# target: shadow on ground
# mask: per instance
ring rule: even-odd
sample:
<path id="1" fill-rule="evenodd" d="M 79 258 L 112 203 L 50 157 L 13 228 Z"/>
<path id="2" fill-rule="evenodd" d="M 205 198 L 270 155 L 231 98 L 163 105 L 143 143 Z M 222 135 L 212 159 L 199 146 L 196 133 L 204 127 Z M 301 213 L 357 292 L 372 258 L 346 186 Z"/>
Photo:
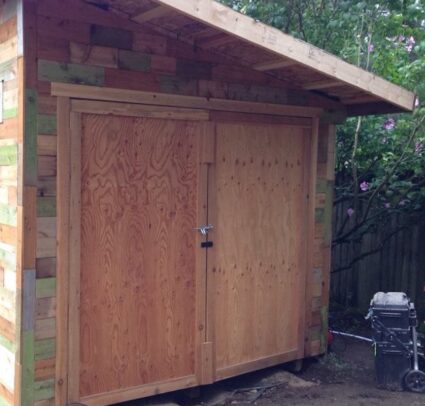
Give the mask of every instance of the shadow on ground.
<path id="1" fill-rule="evenodd" d="M 152 406 L 156 405 L 169 406 L 231 406 L 259 405 L 264 406 L 287 405 L 326 406 L 330 405 L 345 406 L 376 406 L 380 405 L 391 406 L 425 406 L 425 394 L 416 394 L 404 392 L 392 392 L 380 390 L 375 387 L 373 359 L 373 351 L 370 344 L 339 338 L 334 342 L 333 351 L 323 357 L 306 361 L 303 371 L 295 375 L 287 371 L 287 367 L 283 366 L 275 367 L 234 378 L 192 391 L 179 391 L 168 394 L 120 404 L 119 406 Z"/>

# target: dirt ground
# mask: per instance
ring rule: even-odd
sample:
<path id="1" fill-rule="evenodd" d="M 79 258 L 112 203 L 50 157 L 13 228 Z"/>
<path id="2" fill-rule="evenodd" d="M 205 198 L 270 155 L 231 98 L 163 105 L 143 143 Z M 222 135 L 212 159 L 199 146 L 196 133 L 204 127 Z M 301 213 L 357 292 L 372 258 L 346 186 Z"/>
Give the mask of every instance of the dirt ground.
<path id="1" fill-rule="evenodd" d="M 404 392 L 392 392 L 376 389 L 374 379 L 374 365 L 373 352 L 370 344 L 346 339 L 337 339 L 333 347 L 334 350 L 324 357 L 306 362 L 302 372 L 294 375 L 288 372 L 286 367 L 271 368 L 224 381 L 201 389 L 200 393 L 184 391 L 121 404 L 120 406 L 151 406 L 155 405 L 172 406 L 241 406 L 256 405 L 260 406 L 293 405 L 323 406 L 327 405 L 346 406 L 425 406 L 425 394 L 416 394 Z"/>

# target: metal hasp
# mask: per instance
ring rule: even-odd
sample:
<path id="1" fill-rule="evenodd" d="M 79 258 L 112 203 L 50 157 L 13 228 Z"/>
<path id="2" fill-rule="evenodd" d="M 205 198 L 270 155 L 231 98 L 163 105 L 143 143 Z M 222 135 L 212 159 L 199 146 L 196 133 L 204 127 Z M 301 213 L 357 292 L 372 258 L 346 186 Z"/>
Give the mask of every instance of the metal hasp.
<path id="1" fill-rule="evenodd" d="M 211 224 L 207 225 L 202 225 L 198 227 L 194 228 L 194 230 L 198 230 L 203 236 L 207 236 L 209 231 L 210 231 L 214 229 L 213 225 L 209 225 Z"/>
<path id="2" fill-rule="evenodd" d="M 210 224 L 208 225 L 202 225 L 194 229 L 197 230 L 201 233 L 201 235 L 205 237 L 205 241 L 201 242 L 201 248 L 207 248 L 205 249 L 212 248 L 213 246 L 213 242 L 208 240 L 208 235 L 209 231 L 213 230 L 214 226 Z"/>

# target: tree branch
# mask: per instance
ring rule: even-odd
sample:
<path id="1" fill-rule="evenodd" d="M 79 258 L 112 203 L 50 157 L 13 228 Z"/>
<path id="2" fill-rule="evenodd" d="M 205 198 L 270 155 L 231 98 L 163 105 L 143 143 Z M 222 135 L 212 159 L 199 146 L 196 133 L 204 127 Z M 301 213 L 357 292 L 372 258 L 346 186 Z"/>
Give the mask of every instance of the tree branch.
<path id="1" fill-rule="evenodd" d="M 391 239 L 392 237 L 401 231 L 407 228 L 407 226 L 403 226 L 399 227 L 389 234 L 386 237 L 378 246 L 371 250 L 361 254 L 355 258 L 348 264 L 346 266 L 340 267 L 332 271 L 331 273 L 338 273 L 351 269 L 353 265 L 365 258 L 381 251 L 384 247 Z"/>

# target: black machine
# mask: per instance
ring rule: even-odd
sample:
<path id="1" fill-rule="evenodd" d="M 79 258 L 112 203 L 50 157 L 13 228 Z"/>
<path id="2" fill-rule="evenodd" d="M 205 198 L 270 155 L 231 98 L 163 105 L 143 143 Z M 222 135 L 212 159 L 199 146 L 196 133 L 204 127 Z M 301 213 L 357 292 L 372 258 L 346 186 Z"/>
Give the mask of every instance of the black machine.
<path id="1" fill-rule="evenodd" d="M 421 371 L 419 367 L 418 357 L 423 355 L 420 351 L 421 345 L 418 340 L 416 311 L 414 305 L 404 293 L 398 292 L 391 292 L 387 293 L 379 292 L 373 296 L 368 316 L 371 320 L 375 353 L 375 367 L 378 387 L 389 390 L 401 391 L 405 389 L 415 392 L 425 393 L 425 372 Z"/>

